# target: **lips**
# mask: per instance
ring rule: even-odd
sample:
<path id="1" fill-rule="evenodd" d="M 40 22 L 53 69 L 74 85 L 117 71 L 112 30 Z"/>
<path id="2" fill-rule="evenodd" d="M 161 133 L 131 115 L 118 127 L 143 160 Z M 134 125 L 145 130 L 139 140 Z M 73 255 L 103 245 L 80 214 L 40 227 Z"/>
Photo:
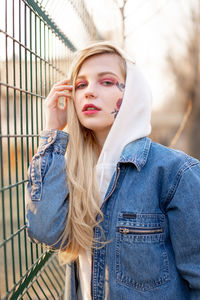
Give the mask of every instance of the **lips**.
<path id="1" fill-rule="evenodd" d="M 89 111 L 87 112 L 92 111 L 90 112 L 95 111 L 100 111 L 101 109 L 93 104 L 88 104 L 84 105 L 84 106 L 82 110 L 82 112 L 84 112 Z"/>

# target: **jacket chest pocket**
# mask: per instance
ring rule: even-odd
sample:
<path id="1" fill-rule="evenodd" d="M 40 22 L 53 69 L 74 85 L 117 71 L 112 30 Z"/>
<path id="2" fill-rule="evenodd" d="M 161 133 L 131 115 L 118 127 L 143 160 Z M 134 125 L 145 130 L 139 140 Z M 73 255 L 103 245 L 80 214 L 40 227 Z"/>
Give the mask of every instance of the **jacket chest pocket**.
<path id="1" fill-rule="evenodd" d="M 144 291 L 150 290 L 163 284 L 169 280 L 169 270 L 167 254 L 164 243 L 164 224 L 165 216 L 162 214 L 146 214 L 124 213 L 120 213 L 117 221 L 116 236 L 115 263 L 116 279 L 119 283 L 133 288 L 137 290 Z"/>

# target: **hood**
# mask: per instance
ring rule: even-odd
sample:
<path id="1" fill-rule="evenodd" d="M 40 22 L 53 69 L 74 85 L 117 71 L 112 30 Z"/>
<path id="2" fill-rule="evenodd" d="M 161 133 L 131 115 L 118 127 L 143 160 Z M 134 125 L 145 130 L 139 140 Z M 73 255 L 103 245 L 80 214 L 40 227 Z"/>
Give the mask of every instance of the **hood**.
<path id="1" fill-rule="evenodd" d="M 148 136 L 151 131 L 151 126 L 150 122 L 151 116 L 151 105 L 152 99 L 151 92 L 146 80 L 136 65 L 130 61 L 126 60 L 126 79 L 124 95 L 121 107 L 106 139 L 98 160 L 96 167 L 97 180 L 99 184 L 101 202 L 103 202 L 106 193 L 113 174 L 115 170 L 123 149 L 127 144 L 140 138 Z"/>

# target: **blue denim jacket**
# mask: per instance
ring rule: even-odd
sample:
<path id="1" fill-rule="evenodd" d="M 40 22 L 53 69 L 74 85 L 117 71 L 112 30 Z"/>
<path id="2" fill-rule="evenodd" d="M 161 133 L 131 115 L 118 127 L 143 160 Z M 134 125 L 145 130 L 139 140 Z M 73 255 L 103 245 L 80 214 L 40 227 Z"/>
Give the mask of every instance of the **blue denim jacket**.
<path id="1" fill-rule="evenodd" d="M 148 138 L 142 138 L 127 145 L 124 149 L 110 184 L 104 201 L 101 208 L 105 218 L 101 224 L 106 238 L 110 242 L 102 248 L 93 250 L 92 271 L 92 299 L 99 300 L 107 299 L 114 300 L 134 299 L 139 300 L 151 299 L 156 300 L 195 300 L 200 299 L 200 165 L 199 161 L 179 151 L 173 150 L 153 142 Z M 61 131 L 42 131 L 40 139 L 40 145 L 29 167 L 29 181 L 27 187 L 27 197 L 26 210 L 28 234 L 32 241 L 53 245 L 57 249 L 60 244 L 59 239 L 65 227 L 68 207 L 68 189 L 66 183 L 65 160 L 64 155 L 67 145 L 68 135 Z M 67 266 L 68 276 L 67 288 L 68 294 L 68 299 L 76 299 L 76 262 Z M 98 228 L 95 228 L 94 234 L 97 239 L 101 234 Z"/>

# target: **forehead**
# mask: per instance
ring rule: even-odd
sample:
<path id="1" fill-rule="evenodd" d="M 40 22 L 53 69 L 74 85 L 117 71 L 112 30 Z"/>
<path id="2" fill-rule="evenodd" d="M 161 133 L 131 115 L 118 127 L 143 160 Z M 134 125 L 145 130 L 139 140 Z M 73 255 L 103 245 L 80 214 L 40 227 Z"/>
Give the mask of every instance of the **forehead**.
<path id="1" fill-rule="evenodd" d="M 118 55 L 109 53 L 105 53 L 107 54 L 98 54 L 93 56 L 86 59 L 82 65 L 79 71 L 78 76 L 85 76 L 94 75 L 100 73 L 102 73 L 111 72 L 115 74 L 119 77 L 122 78 L 124 77 L 122 73 L 122 67 L 121 65 L 122 63 Z"/>

